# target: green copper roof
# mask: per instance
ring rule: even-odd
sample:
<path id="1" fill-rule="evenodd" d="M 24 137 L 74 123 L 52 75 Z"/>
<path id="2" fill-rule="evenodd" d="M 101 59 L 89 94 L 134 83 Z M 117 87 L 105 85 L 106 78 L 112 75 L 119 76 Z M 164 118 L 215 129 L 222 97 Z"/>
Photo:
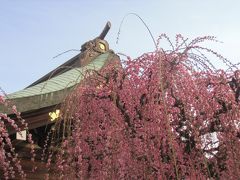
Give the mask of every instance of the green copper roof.
<path id="1" fill-rule="evenodd" d="M 61 103 L 66 96 L 69 92 L 71 90 L 82 80 L 86 70 L 97 70 L 101 69 L 112 53 L 108 52 L 100 55 L 94 59 L 91 63 L 86 66 L 82 67 L 74 68 L 64 73 L 54 77 L 48 80 L 31 87 L 24 89 L 8 95 L 7 97 L 11 102 L 17 106 L 19 112 L 23 112 L 27 111 L 41 108 Z M 0 112 L 8 112 L 4 107 L 0 106 Z"/>

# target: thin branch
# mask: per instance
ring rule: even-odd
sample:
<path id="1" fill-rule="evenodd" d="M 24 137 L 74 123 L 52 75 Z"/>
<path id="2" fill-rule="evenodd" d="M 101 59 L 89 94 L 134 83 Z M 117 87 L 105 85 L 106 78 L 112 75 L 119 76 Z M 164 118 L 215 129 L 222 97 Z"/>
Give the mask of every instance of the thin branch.
<path id="1" fill-rule="evenodd" d="M 59 54 L 58 54 L 51 59 L 54 59 L 60 56 L 69 52 L 76 51 L 80 52 L 80 50 L 76 49 L 72 49 L 65 51 Z"/>
<path id="2" fill-rule="evenodd" d="M 148 26 L 145 22 L 138 14 L 134 13 L 130 13 L 126 14 L 123 18 L 121 22 L 117 36 L 117 40 L 116 43 L 117 45 L 120 37 L 120 34 L 124 20 L 130 15 L 133 15 L 139 18 L 148 31 L 148 33 L 149 33 L 154 44 L 156 49 L 157 49 L 157 44 L 153 36 L 153 35 Z"/>

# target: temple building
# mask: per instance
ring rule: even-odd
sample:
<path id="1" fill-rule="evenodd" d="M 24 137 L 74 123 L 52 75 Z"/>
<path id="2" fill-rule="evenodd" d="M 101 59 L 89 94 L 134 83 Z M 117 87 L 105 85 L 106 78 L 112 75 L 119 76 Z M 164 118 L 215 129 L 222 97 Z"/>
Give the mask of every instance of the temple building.
<path id="1" fill-rule="evenodd" d="M 13 93 L 6 96 L 7 100 L 16 106 L 18 111 L 21 112 L 21 116 L 28 124 L 28 128 L 33 137 L 35 145 L 35 149 L 37 156 L 41 154 L 44 146 L 47 135 L 52 126 L 58 117 L 61 104 L 64 100 L 79 84 L 83 80 L 85 72 L 89 70 L 99 70 L 108 63 L 112 61 L 120 61 L 118 56 L 111 50 L 110 51 L 108 42 L 104 39 L 110 28 L 110 22 L 108 22 L 102 32 L 98 37 L 83 44 L 81 48 L 81 52 L 77 55 L 47 74 L 24 89 Z M 8 129 L 12 137 L 12 142 L 15 146 L 16 151 L 21 159 L 23 168 L 27 174 L 27 179 L 44 179 L 44 175 L 47 173 L 44 163 L 40 162 L 39 158 L 36 158 L 37 168 L 36 172 L 32 173 L 31 170 L 31 162 L 29 153 L 30 147 L 26 140 L 23 130 L 21 137 L 14 129 L 10 128 Z M 11 111 L 5 107 L 0 105 L 0 112 L 4 112 L 14 119 L 15 118 Z"/>

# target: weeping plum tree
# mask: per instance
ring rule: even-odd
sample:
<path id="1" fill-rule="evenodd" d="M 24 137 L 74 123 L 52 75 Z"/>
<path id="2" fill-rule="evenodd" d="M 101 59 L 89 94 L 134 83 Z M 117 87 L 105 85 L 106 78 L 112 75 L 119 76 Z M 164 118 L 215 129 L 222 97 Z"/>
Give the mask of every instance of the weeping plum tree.
<path id="1" fill-rule="evenodd" d="M 240 175 L 240 101 L 240 71 L 237 66 L 232 64 L 220 55 L 211 50 L 201 46 L 202 42 L 206 40 L 215 41 L 214 37 L 209 36 L 197 38 L 189 42 L 180 35 L 176 35 L 176 43 L 171 43 L 166 35 L 160 35 L 158 44 L 163 37 L 170 42 L 172 50 L 164 50 L 160 48 L 151 53 L 147 53 L 136 59 L 127 58 L 121 63 L 109 63 L 99 72 L 89 72 L 90 74 L 71 95 L 67 98 L 62 107 L 62 120 L 57 123 L 55 132 L 61 132 L 62 137 L 60 145 L 57 137 L 52 140 L 52 146 L 59 145 L 58 151 L 50 152 L 55 148 L 50 148 L 47 164 L 50 171 L 58 173 L 61 179 L 209 179 L 238 179 Z M 27 177 L 22 168 L 18 156 L 15 152 L 8 133 L 8 127 L 10 126 L 19 132 L 27 128 L 27 124 L 21 118 L 14 105 L 12 108 L 4 98 L 0 95 L 0 103 L 10 108 L 17 117 L 17 121 L 10 119 L 6 114 L 0 113 L 0 167 L 3 171 L 5 179 L 14 178 L 17 173 L 23 178 Z M 228 66 L 228 70 L 217 70 L 205 56 L 209 53 L 215 55 Z M 29 133 L 29 142 L 33 144 Z M 48 166 L 53 162 L 57 166 Z M 32 151 L 33 161 L 35 155 Z"/>
<path id="2" fill-rule="evenodd" d="M 67 99 L 62 109 L 64 120 L 65 137 L 56 158 L 56 168 L 62 179 L 176 179 L 205 179 L 209 178 L 220 179 L 236 179 L 240 177 L 240 129 L 240 73 L 239 69 L 221 56 L 210 49 L 200 46 L 204 40 L 216 41 L 214 37 L 209 36 L 197 38 L 189 42 L 180 35 L 176 35 L 176 45 L 170 42 L 172 50 L 165 51 L 159 48 L 154 52 L 145 54 L 136 59 L 127 58 L 122 63 L 122 67 L 111 62 L 99 72 L 94 72 Z M 230 68 L 225 71 L 216 69 L 206 57 L 208 53 L 214 54 Z M 164 37 L 168 40 L 165 35 L 161 35 L 158 42 Z"/>

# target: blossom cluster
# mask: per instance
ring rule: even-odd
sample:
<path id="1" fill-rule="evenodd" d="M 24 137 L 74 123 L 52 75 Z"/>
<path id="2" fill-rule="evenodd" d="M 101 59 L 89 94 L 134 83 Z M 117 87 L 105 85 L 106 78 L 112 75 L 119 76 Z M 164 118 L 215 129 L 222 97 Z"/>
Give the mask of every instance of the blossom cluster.
<path id="1" fill-rule="evenodd" d="M 240 143 L 240 131 L 237 125 L 240 121 L 240 72 L 238 67 L 213 51 L 199 45 L 206 40 L 215 41 L 214 37 L 208 36 L 197 38 L 188 43 L 181 35 L 177 35 L 175 46 L 171 42 L 172 50 L 167 51 L 160 48 L 151 53 L 147 53 L 136 59 L 127 58 L 120 66 L 114 63 L 110 63 L 99 72 L 95 72 L 80 85 L 66 100 L 62 108 L 63 116 L 62 126 L 64 127 L 61 149 L 57 154 L 56 167 L 62 179 L 102 179 L 195 179 L 220 178 L 237 179 L 240 175 L 239 153 Z M 214 54 L 229 67 L 230 71 L 217 70 L 207 58 L 206 53 Z M 166 38 L 166 34 L 159 37 L 158 45 L 162 38 Z"/>
<path id="2" fill-rule="evenodd" d="M 7 109 L 11 112 L 12 116 L 15 116 L 15 118 L 10 118 L 7 114 L 0 112 L 0 171 L 1 175 L 0 177 L 6 179 L 13 179 L 18 177 L 22 179 L 26 179 L 26 174 L 23 169 L 22 167 L 21 160 L 15 150 L 15 148 L 12 142 L 13 138 L 12 132 L 11 135 L 9 130 L 12 129 L 13 132 L 17 132 L 21 134 L 22 129 L 28 129 L 28 126 L 24 119 L 21 118 L 20 112 L 18 112 L 16 106 L 11 104 L 4 96 L 0 95 L 0 105 L 4 106 Z M 31 150 L 32 160 L 34 161 L 35 154 L 33 146 L 34 142 L 33 143 L 32 137 L 30 133 L 28 133 L 28 141 L 31 145 Z"/>

